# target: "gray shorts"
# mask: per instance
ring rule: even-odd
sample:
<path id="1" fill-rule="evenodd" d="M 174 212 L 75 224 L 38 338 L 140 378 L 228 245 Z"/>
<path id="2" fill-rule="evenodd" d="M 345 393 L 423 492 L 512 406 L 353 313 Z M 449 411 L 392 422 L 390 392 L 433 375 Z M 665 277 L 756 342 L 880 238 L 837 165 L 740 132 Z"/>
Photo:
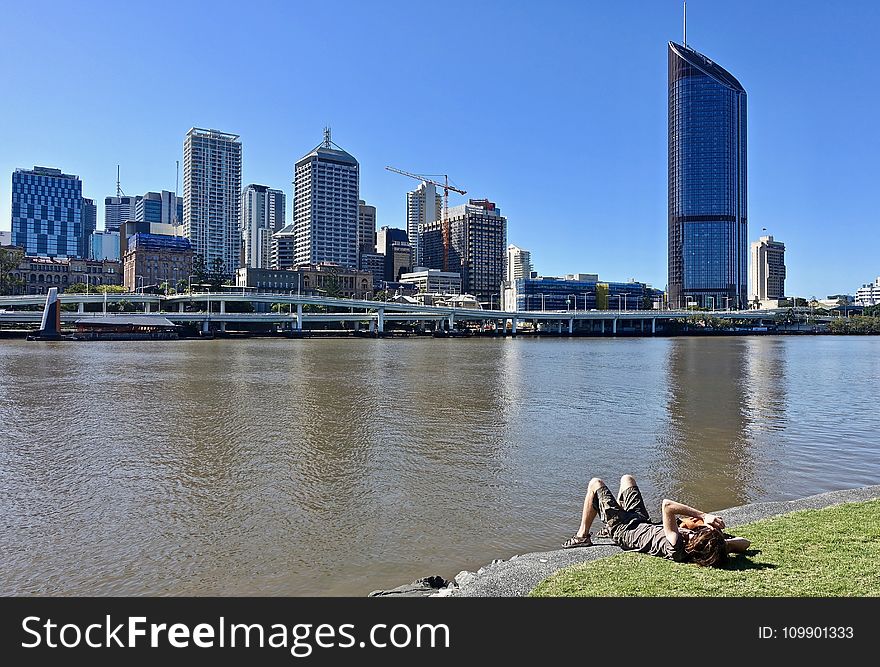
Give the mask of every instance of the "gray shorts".
<path id="1" fill-rule="evenodd" d="M 633 521 L 645 522 L 650 523 L 648 512 L 638 486 L 633 486 L 625 488 L 617 500 L 604 483 L 597 491 L 594 500 L 593 507 L 598 511 L 600 518 L 613 535 L 615 527 L 628 524 Z"/>

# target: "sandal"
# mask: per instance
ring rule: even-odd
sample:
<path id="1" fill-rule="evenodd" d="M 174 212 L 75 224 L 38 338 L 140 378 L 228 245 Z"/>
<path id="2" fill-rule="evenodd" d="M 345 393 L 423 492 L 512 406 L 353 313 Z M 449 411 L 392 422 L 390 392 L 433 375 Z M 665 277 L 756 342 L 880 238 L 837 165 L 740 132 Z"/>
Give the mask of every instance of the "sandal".
<path id="1" fill-rule="evenodd" d="M 589 532 L 584 537 L 580 537 L 576 535 L 569 538 L 563 543 L 562 548 L 566 548 L 583 547 L 592 546 L 591 537 Z"/>
<path id="2" fill-rule="evenodd" d="M 596 537 L 599 538 L 611 538 L 612 536 L 610 531 L 607 526 L 602 525 L 604 526 L 597 532 Z"/>

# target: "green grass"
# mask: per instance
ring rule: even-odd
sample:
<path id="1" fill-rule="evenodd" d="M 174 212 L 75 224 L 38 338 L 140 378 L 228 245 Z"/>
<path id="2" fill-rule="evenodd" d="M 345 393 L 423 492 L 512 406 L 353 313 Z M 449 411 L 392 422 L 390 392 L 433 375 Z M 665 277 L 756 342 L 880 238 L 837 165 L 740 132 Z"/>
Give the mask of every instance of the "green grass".
<path id="1" fill-rule="evenodd" d="M 563 569 L 538 584 L 529 596 L 538 597 L 780 597 L 880 596 L 880 499 L 796 512 L 730 529 L 737 535 L 751 539 L 751 549 L 745 554 L 731 557 L 726 568 L 705 568 L 692 564 L 683 564 L 637 553 L 623 553 Z"/>

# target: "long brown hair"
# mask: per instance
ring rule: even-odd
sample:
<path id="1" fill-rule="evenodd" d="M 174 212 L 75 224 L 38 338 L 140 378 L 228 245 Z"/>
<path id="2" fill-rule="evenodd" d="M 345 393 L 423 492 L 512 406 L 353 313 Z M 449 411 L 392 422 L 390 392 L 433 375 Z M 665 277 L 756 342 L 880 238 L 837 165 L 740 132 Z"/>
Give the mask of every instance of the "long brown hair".
<path id="1" fill-rule="evenodd" d="M 704 567 L 722 567 L 727 561 L 727 550 L 724 535 L 713 527 L 704 525 L 696 527 L 685 542 L 685 553 L 688 561 L 693 562 Z"/>

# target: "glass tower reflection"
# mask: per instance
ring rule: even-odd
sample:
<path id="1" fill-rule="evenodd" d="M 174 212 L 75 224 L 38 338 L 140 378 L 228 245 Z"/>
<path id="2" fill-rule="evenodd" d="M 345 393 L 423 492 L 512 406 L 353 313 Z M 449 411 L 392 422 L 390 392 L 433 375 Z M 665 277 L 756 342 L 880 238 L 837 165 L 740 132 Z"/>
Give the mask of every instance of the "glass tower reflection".
<path id="1" fill-rule="evenodd" d="M 746 133 L 746 92 L 734 76 L 705 56 L 685 46 L 670 41 L 668 48 L 669 85 L 668 148 L 669 187 L 668 232 L 668 287 L 670 306 L 686 307 L 690 301 L 701 307 L 736 308 L 747 306 L 747 242 Z"/>

